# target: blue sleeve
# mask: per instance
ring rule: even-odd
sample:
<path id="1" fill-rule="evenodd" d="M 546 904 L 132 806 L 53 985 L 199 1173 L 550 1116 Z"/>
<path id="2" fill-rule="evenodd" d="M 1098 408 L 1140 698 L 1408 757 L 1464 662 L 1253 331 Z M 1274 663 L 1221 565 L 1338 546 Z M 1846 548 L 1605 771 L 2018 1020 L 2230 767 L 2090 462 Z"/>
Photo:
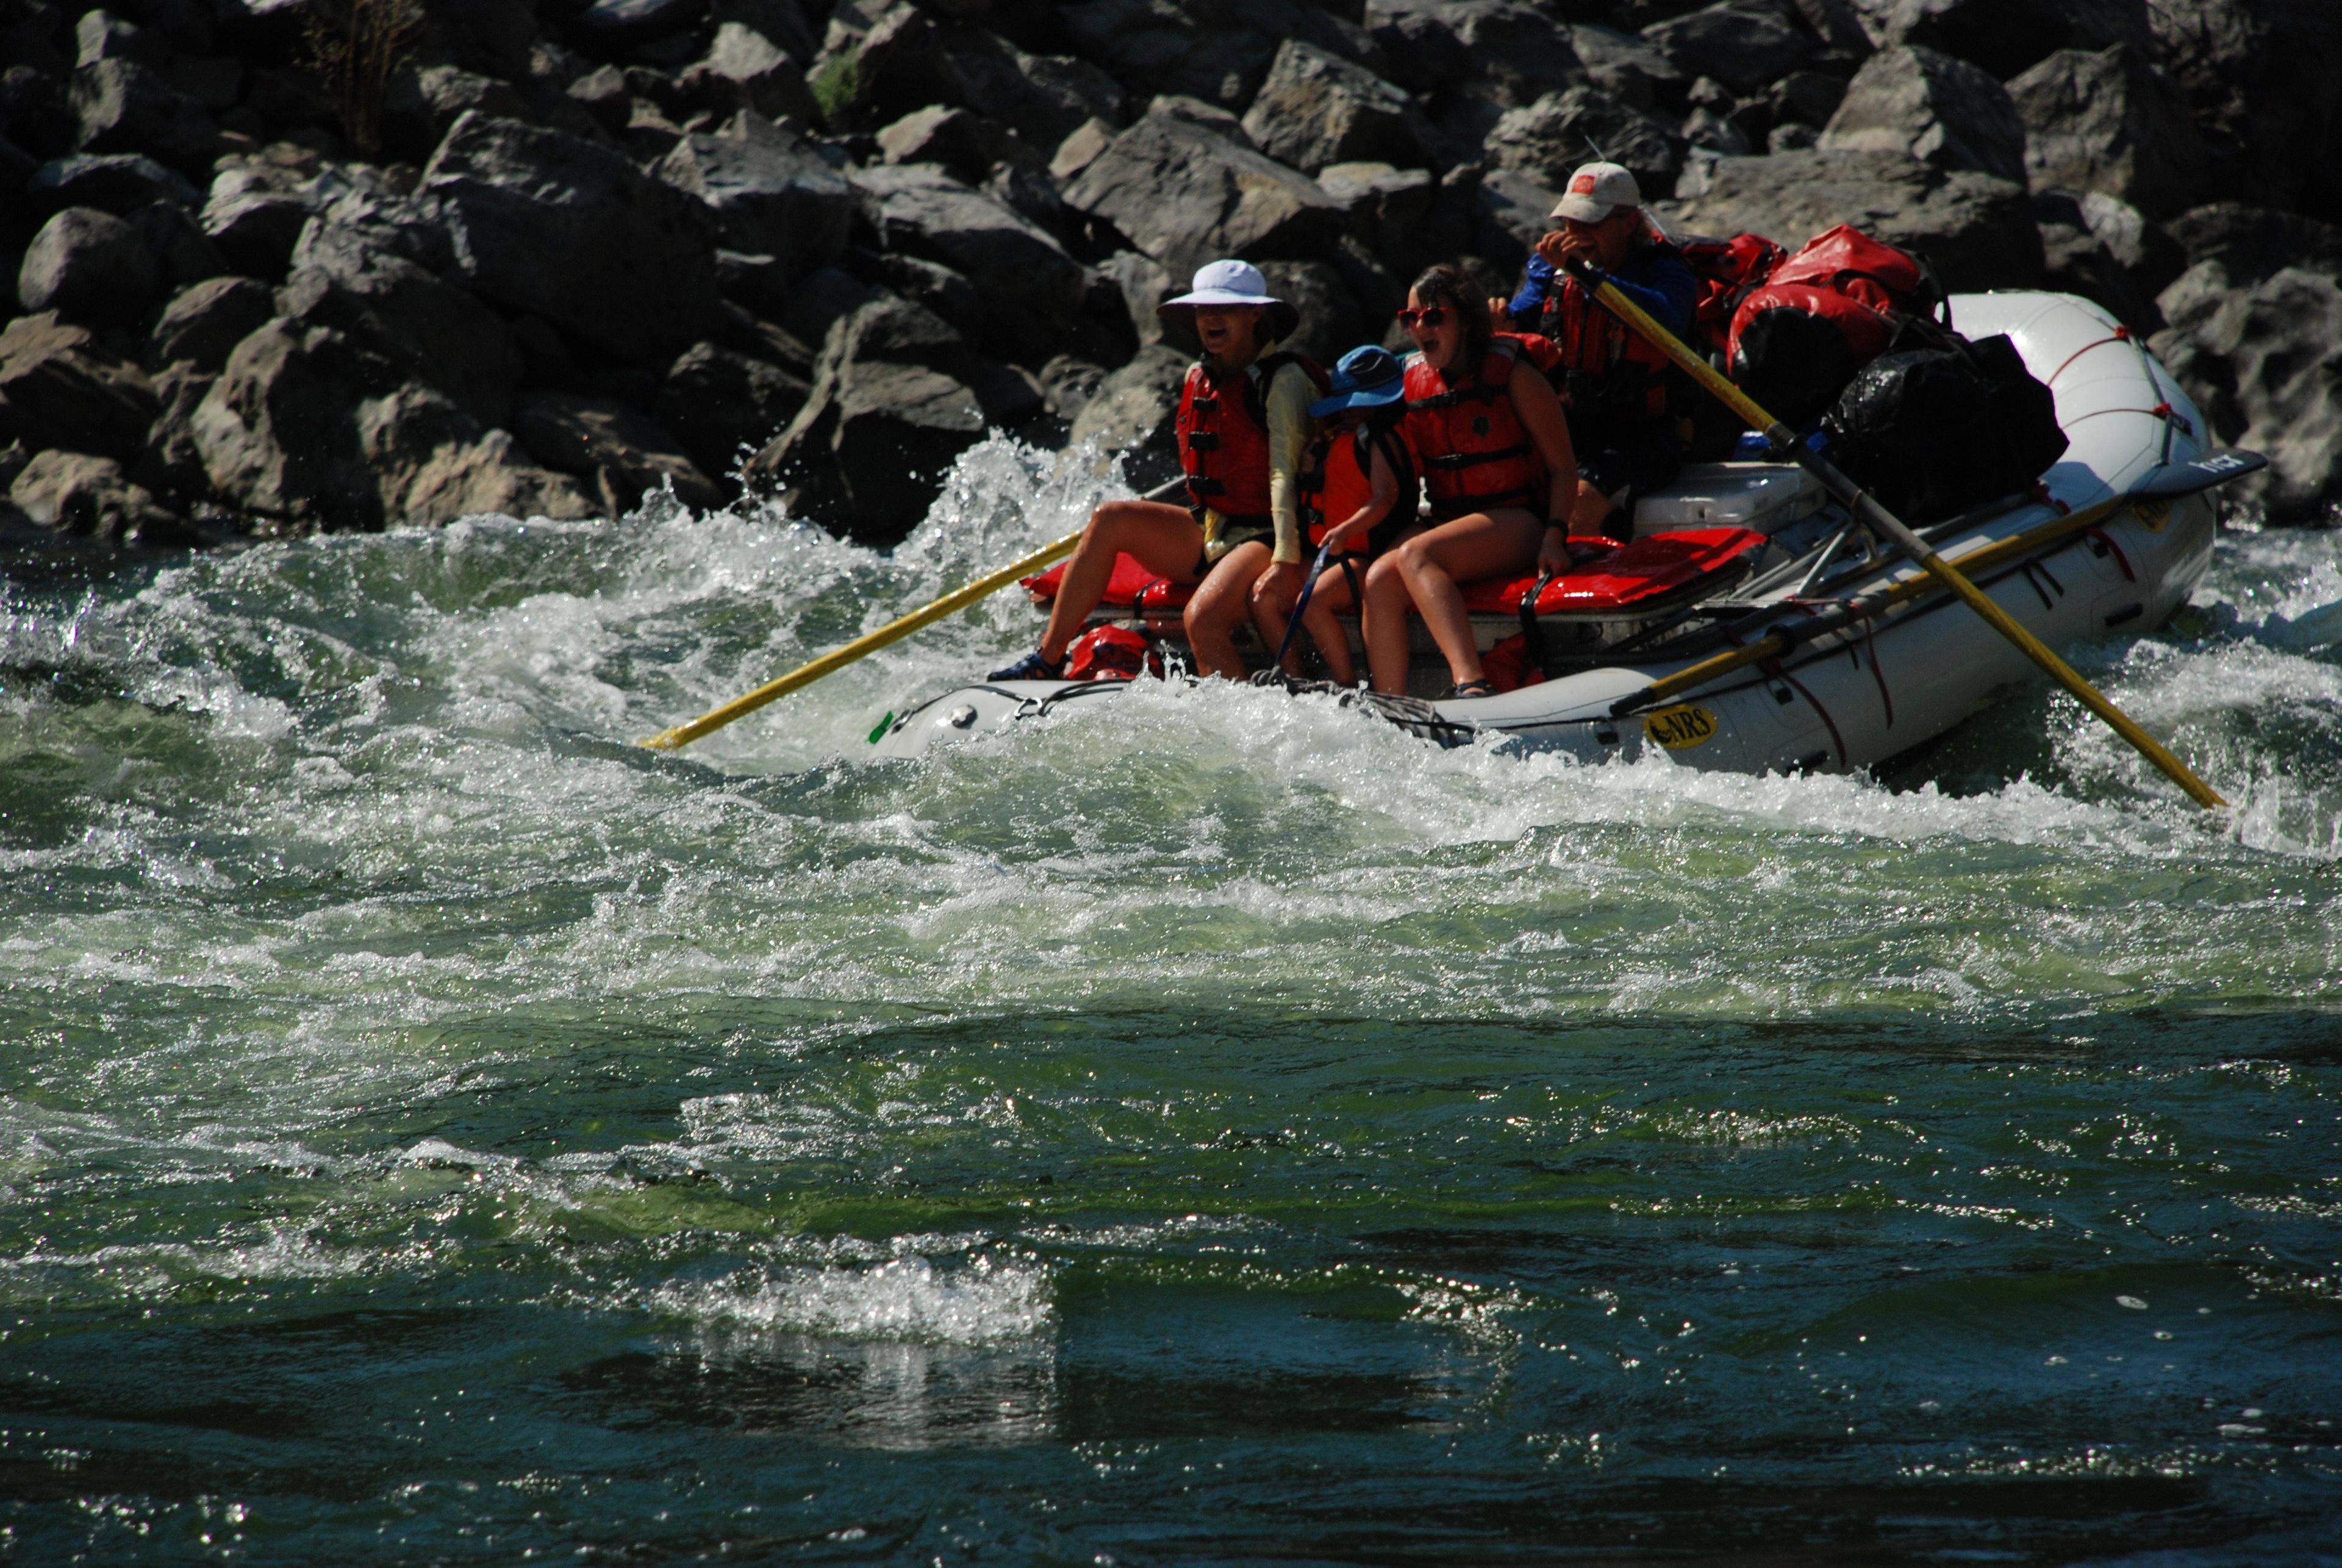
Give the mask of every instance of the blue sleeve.
<path id="1" fill-rule="evenodd" d="M 1532 252 L 1527 262 L 1525 283 L 1506 306 L 1507 313 L 1517 322 L 1525 315 L 1533 316 L 1542 311 L 1556 276 L 1555 269 L 1543 256 Z"/>
<path id="2" fill-rule="evenodd" d="M 1638 269 L 1640 276 L 1635 279 L 1611 275 L 1608 280 L 1655 320 L 1678 336 L 1687 335 L 1692 326 L 1697 296 L 1697 281 L 1686 265 L 1672 256 L 1656 257 Z"/>

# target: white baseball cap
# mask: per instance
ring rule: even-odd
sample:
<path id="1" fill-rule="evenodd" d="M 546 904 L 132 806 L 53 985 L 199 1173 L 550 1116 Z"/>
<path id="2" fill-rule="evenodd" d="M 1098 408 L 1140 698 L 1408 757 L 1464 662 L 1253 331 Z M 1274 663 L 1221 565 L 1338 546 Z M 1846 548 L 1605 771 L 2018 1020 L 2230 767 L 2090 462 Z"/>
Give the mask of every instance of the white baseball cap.
<path id="1" fill-rule="evenodd" d="M 1164 302 L 1158 308 L 1158 315 L 1183 315 L 1199 306 L 1262 306 L 1269 309 L 1272 335 L 1281 337 L 1292 332 L 1299 315 L 1294 307 L 1271 295 L 1266 277 L 1258 267 L 1240 260 L 1226 259 L 1207 263 L 1194 274 L 1190 293 Z"/>
<path id="2" fill-rule="evenodd" d="M 1581 166 L 1573 173 L 1566 191 L 1549 215 L 1553 218 L 1572 219 L 1583 222 L 1601 222 L 1620 207 L 1639 207 L 1642 204 L 1639 188 L 1632 174 L 1625 167 L 1610 162 L 1593 162 Z"/>

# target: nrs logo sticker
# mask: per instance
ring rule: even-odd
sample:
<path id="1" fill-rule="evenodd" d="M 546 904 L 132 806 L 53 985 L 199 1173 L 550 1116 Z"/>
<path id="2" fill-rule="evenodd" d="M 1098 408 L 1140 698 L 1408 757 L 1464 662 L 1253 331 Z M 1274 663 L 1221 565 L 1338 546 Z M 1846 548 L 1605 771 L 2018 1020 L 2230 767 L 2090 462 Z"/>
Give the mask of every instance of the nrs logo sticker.
<path id="1" fill-rule="evenodd" d="M 1706 744 L 1716 734 L 1718 727 L 1716 717 L 1710 711 L 1694 704 L 1685 704 L 1656 711 L 1646 717 L 1643 727 L 1647 737 L 1669 751 L 1691 749 Z"/>

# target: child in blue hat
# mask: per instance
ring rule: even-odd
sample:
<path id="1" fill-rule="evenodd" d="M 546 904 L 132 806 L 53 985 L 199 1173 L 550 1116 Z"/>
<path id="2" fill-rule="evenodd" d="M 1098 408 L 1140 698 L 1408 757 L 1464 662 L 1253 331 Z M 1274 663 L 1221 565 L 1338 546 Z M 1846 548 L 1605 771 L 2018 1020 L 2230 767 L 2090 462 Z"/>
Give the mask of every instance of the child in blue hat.
<path id="1" fill-rule="evenodd" d="M 1364 345 L 1342 356 L 1329 384 L 1328 395 L 1309 406 L 1310 416 L 1326 422 L 1308 449 L 1296 480 L 1306 544 L 1320 549 L 1325 560 L 1302 613 L 1302 625 L 1316 644 L 1334 681 L 1347 686 L 1356 680 L 1351 647 L 1336 614 L 1362 603 L 1360 571 L 1368 560 L 1392 544 L 1416 521 L 1416 464 L 1396 425 L 1404 406 L 1404 370 L 1396 358 L 1378 345 Z M 1265 575 L 1254 587 L 1252 609 L 1256 624 L 1271 648 L 1283 644 L 1293 607 Z M 1298 650 L 1286 654 L 1286 674 L 1297 674 Z"/>

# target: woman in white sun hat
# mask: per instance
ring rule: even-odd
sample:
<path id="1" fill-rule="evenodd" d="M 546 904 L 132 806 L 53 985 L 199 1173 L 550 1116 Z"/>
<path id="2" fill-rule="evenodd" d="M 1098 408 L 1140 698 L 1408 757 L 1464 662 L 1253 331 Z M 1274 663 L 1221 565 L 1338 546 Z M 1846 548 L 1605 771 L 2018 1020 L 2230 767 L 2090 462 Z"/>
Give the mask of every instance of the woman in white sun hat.
<path id="1" fill-rule="evenodd" d="M 1235 628 L 1250 617 L 1250 591 L 1266 572 L 1288 574 L 1296 593 L 1303 565 L 1296 476 L 1314 428 L 1307 410 L 1327 385 L 1325 372 L 1304 355 L 1273 350 L 1298 322 L 1295 307 L 1272 296 L 1261 271 L 1243 261 L 1221 259 L 1196 271 L 1191 291 L 1157 307 L 1167 327 L 1193 334 L 1203 354 L 1186 379 L 1176 424 L 1180 463 L 1186 478 L 1187 506 L 1138 500 L 1109 502 L 1095 511 L 1061 581 L 1039 648 L 988 679 L 1054 679 L 1062 673 L 1066 650 L 1103 596 L 1119 553 L 1176 584 L 1200 584 L 1184 615 L 1199 674 L 1241 679 L 1246 672 L 1232 638 Z"/>

